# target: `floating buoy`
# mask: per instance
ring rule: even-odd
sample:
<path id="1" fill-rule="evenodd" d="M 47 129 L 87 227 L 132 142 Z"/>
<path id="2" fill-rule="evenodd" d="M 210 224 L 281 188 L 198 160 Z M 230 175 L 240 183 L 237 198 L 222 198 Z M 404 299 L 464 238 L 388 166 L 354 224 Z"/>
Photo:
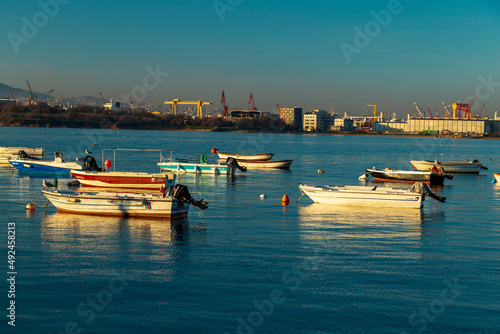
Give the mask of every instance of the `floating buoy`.
<path id="1" fill-rule="evenodd" d="M 360 176 L 359 179 L 360 180 L 365 180 L 368 176 L 368 174 L 364 174 Z"/>
<path id="2" fill-rule="evenodd" d="M 319 169 L 318 172 L 319 173 L 324 173 L 324 170 L 323 169 Z"/>
<path id="3" fill-rule="evenodd" d="M 282 198 L 282 204 L 284 205 L 288 205 L 289 203 L 289 198 L 287 194 L 285 193 Z"/>
<path id="4" fill-rule="evenodd" d="M 105 167 L 108 168 L 112 166 L 112 164 L 111 160 L 106 160 L 105 163 Z"/>
<path id="5" fill-rule="evenodd" d="M 211 151 L 212 155 L 213 154 L 217 153 L 217 148 L 215 147 L 213 147 Z"/>
<path id="6" fill-rule="evenodd" d="M 26 210 L 29 211 L 35 211 L 36 207 L 34 203 L 32 201 L 30 204 L 29 202 L 26 206 Z"/>
<path id="7" fill-rule="evenodd" d="M 92 143 L 92 146 L 97 146 L 99 144 L 97 143 Z"/>
<path id="8" fill-rule="evenodd" d="M 262 199 L 266 198 L 267 196 L 265 194 L 261 194 L 260 197 Z"/>

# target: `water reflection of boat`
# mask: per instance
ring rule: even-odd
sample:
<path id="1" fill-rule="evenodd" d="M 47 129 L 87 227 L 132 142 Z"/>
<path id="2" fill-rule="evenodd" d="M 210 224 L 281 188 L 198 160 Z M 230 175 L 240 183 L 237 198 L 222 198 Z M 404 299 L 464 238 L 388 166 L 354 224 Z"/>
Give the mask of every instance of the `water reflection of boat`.
<path id="1" fill-rule="evenodd" d="M 120 217 L 103 216 L 96 219 L 95 217 L 58 211 L 51 215 L 47 215 L 42 221 L 42 237 L 47 240 L 57 241 L 68 238 L 76 238 L 80 240 L 86 240 L 91 243 L 94 240 L 103 245 L 109 245 L 105 239 L 114 239 L 121 236 L 138 241 L 142 240 L 146 240 L 151 243 L 162 244 L 180 241 L 187 241 L 189 233 L 189 220 L 185 217 L 167 220 L 161 220 L 149 218 L 129 217 L 128 218 Z"/>
<path id="2" fill-rule="evenodd" d="M 392 208 L 378 208 L 358 206 L 335 206 L 328 204 L 314 203 L 307 206 L 299 206 L 299 216 L 302 220 L 320 222 L 331 222 L 346 223 L 356 225 L 370 225 L 374 224 L 378 226 L 385 224 L 401 223 L 406 224 L 420 224 L 422 221 L 423 209 L 411 210 Z"/>

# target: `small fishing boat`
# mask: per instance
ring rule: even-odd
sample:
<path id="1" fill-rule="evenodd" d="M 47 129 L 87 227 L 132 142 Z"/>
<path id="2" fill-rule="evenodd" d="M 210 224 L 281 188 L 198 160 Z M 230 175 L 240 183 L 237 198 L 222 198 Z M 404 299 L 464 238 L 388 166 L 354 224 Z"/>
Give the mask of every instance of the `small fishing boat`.
<path id="1" fill-rule="evenodd" d="M 0 164 L 9 164 L 9 160 L 14 159 L 16 159 L 19 155 L 21 151 L 25 152 L 27 155 L 35 157 L 43 157 L 45 154 L 45 150 L 42 148 L 38 148 L 16 147 L 12 147 L 2 146 L 4 147 L 0 147 Z"/>
<path id="2" fill-rule="evenodd" d="M 112 216 L 141 217 L 168 218 L 177 218 L 187 216 L 191 204 L 202 209 L 207 208 L 207 203 L 202 200 L 197 201 L 191 198 L 186 186 L 176 185 L 161 193 L 157 194 L 111 193 L 106 192 L 88 193 L 76 193 L 69 191 L 55 191 L 42 190 L 42 194 L 60 211 L 81 214 Z"/>
<path id="3" fill-rule="evenodd" d="M 443 173 L 438 173 L 432 170 L 430 171 L 408 171 L 394 170 L 387 168 L 383 170 L 374 169 L 366 169 L 366 172 L 370 174 L 374 179 L 375 181 L 382 182 L 398 182 L 409 183 L 422 182 L 433 185 L 442 185 L 444 181 L 445 177 L 450 178 L 452 176 L 447 176 Z"/>
<path id="4" fill-rule="evenodd" d="M 444 198 L 434 195 L 424 183 L 419 182 L 414 184 L 411 189 L 405 190 L 374 186 L 332 186 L 328 185 L 310 186 L 299 183 L 299 190 L 303 193 L 301 197 L 305 195 L 309 196 L 314 202 L 327 204 L 359 206 L 393 207 L 398 208 L 414 208 L 418 209 L 423 207 L 423 202 L 425 198 L 424 193 L 441 201 L 445 200 Z"/>
<path id="5" fill-rule="evenodd" d="M 425 171 L 431 170 L 435 166 L 442 168 L 445 173 L 479 173 L 481 169 L 486 169 L 488 168 L 482 165 L 481 161 L 477 160 L 469 161 L 470 160 L 460 161 L 441 161 L 433 160 L 435 161 L 425 160 L 420 160 L 416 161 L 412 160 L 411 162 L 414 168 L 415 169 Z"/>
<path id="6" fill-rule="evenodd" d="M 185 159 L 171 158 L 167 160 L 162 159 L 157 165 L 162 169 L 172 172 L 181 173 L 190 173 L 224 175 L 233 175 L 236 168 L 240 169 L 242 171 L 246 170 L 237 163 L 235 159 L 228 158 L 225 163 L 209 163 L 205 154 L 197 159 Z"/>
<path id="7" fill-rule="evenodd" d="M 43 157 L 45 154 L 45 149 L 43 148 L 32 148 L 24 147 L 4 146 L 0 146 L 0 155 L 13 155 L 17 156 L 18 155 L 20 151 L 24 151 L 27 154 L 33 156 L 39 156 Z"/>
<path id="8" fill-rule="evenodd" d="M 494 179 L 497 181 L 495 182 L 500 182 L 500 173 L 494 173 Z"/>
<path id="9" fill-rule="evenodd" d="M 264 161 L 269 160 L 273 157 L 274 153 L 254 154 L 245 155 L 243 154 L 237 154 L 223 153 L 216 150 L 216 152 L 218 155 L 220 159 L 226 159 L 231 157 L 239 161 L 240 159 L 243 160 L 253 160 Z"/>
<path id="10" fill-rule="evenodd" d="M 174 185 L 175 181 L 175 175 L 172 173 L 165 174 L 159 173 L 131 172 L 101 171 L 77 170 L 71 170 L 71 175 L 77 179 L 83 186 L 88 187 L 115 188 L 128 189 L 154 189 L 159 190 L 163 187 L 168 187 Z"/>
<path id="11" fill-rule="evenodd" d="M 66 176 L 70 176 L 70 170 L 83 170 L 83 165 L 89 157 L 81 160 L 80 158 L 75 162 L 69 162 L 67 160 L 62 152 L 55 152 L 54 160 L 44 160 L 29 156 L 21 155 L 18 158 L 9 160 L 9 163 L 17 169 L 20 173 L 24 173 L 36 175 L 47 175 L 63 177 Z"/>
<path id="12" fill-rule="evenodd" d="M 279 169 L 289 169 L 291 165 L 293 162 L 293 160 L 265 160 L 267 161 L 261 160 L 242 160 L 238 159 L 237 161 L 239 165 L 248 169 L 266 169 L 270 168 Z"/>

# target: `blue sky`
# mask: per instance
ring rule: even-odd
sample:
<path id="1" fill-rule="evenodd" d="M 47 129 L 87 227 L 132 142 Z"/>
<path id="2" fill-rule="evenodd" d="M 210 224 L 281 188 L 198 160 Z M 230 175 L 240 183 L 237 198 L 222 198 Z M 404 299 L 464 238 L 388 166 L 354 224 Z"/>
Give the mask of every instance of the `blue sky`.
<path id="1" fill-rule="evenodd" d="M 100 90 L 105 97 L 135 96 L 157 104 L 172 98 L 212 101 L 218 106 L 223 89 L 230 108 L 247 107 L 249 93 L 253 92 L 257 108 L 270 112 L 276 105 L 331 110 L 361 115 L 370 109 L 366 104 L 378 103 L 385 112 L 384 102 L 400 116 L 415 113 L 414 100 L 423 108 L 440 108 L 442 101 L 449 103 L 477 95 L 475 106 L 479 108 L 486 102 L 484 114 L 491 116 L 500 105 L 500 2 L 496 1 L 325 1 L 198 0 L 194 1 L 105 1 L 49 0 L 16 2 L 2 0 L 0 16 L 0 83 L 26 89 L 26 78 L 35 90 L 43 92 L 55 89 L 54 95 L 72 96 L 97 95 Z M 158 82 L 148 74 L 148 69 L 162 72 Z M 348 45 L 358 51 L 347 55 L 340 45 Z M 26 28 L 27 23 L 35 25 L 36 33 Z"/>

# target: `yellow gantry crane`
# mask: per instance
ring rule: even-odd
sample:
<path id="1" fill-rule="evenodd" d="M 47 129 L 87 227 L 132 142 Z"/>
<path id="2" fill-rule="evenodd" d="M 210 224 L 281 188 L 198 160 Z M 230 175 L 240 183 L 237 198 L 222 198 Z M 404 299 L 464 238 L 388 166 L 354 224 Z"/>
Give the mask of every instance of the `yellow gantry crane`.
<path id="1" fill-rule="evenodd" d="M 203 107 L 207 105 L 213 104 L 215 103 L 209 102 L 205 102 L 200 100 L 198 101 L 182 101 L 179 99 L 174 99 L 171 101 L 165 101 L 164 104 L 168 104 L 172 105 L 172 110 L 173 114 L 177 114 L 177 105 L 196 105 L 197 107 L 197 117 L 203 117 Z"/>
<path id="2" fill-rule="evenodd" d="M 373 119 L 374 124 L 375 122 L 377 117 L 376 114 L 376 108 L 379 106 L 376 104 L 372 104 L 374 105 L 366 105 L 369 107 L 373 107 L 373 112 L 374 114 Z"/>

